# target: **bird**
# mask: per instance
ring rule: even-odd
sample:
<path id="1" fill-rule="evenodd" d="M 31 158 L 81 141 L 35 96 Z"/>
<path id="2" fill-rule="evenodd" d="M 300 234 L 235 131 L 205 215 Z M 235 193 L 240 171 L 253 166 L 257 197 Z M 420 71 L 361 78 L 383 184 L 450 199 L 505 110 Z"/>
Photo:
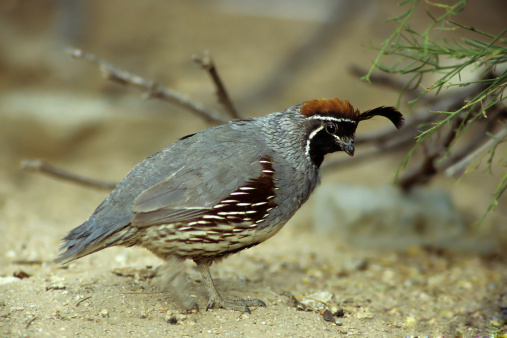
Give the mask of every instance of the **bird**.
<path id="1" fill-rule="evenodd" d="M 321 174 L 319 169 L 326 154 L 342 151 L 352 157 L 355 151 L 354 138 L 358 123 L 376 116 L 382 116 L 390 120 L 398 130 L 404 122 L 402 114 L 394 107 L 382 106 L 362 112 L 352 106 L 349 101 L 335 98 L 310 100 L 262 117 L 239 119 L 183 137 L 168 147 L 146 158 L 133 168 L 85 222 L 71 231 L 63 238 L 57 262 L 65 263 L 113 246 L 143 246 L 161 259 L 193 260 L 198 268 L 209 297 L 206 309 L 217 308 L 250 312 L 250 307 L 267 305 L 260 299 L 230 299 L 222 297 L 216 288 L 210 272 L 210 265 L 230 255 L 259 244 L 276 234 L 305 202 L 320 182 Z"/>

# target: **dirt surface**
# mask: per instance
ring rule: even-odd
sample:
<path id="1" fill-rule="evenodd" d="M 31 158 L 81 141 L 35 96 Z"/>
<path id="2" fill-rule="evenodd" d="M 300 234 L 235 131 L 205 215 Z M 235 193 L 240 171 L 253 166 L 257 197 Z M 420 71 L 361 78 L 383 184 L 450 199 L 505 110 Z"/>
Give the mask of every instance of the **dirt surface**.
<path id="1" fill-rule="evenodd" d="M 264 115 L 314 97 L 345 97 L 361 110 L 396 103 L 397 94 L 361 82 L 346 72 L 351 63 L 368 67 L 375 54 L 361 45 L 384 39 L 392 30 L 384 19 L 401 13 L 393 1 L 366 2 L 360 7 L 345 7 L 335 12 L 310 9 L 260 12 L 253 8 L 243 8 L 233 1 L 169 1 L 153 3 L 133 1 L 75 1 L 75 8 L 56 7 L 57 2 L 41 1 L 39 5 L 7 0 L 0 5 L 0 38 L 2 42 L 0 60 L 0 239 L 0 336 L 28 337 L 109 336 L 302 336 L 467 336 L 505 335 L 507 330 L 507 275 L 505 251 L 506 214 L 505 198 L 479 230 L 481 236 L 496 243 L 490 251 L 469 246 L 466 251 L 413 247 L 398 251 L 348 246 L 338 233 L 325 235 L 313 231 L 313 199 L 272 239 L 212 266 L 212 273 L 223 296 L 262 299 L 266 308 L 253 308 L 251 314 L 215 309 L 205 311 L 207 299 L 198 271 L 190 261 L 183 265 L 188 280 L 184 290 L 168 288 L 165 275 L 157 270 L 163 263 L 144 249 L 111 248 L 63 266 L 50 263 L 57 255 L 61 237 L 85 220 L 109 193 L 19 170 L 20 160 L 37 157 L 83 175 L 113 181 L 121 179 L 137 162 L 179 138 L 209 125 L 175 106 L 152 100 L 144 101 L 134 89 L 125 89 L 102 80 L 96 67 L 66 57 L 61 51 L 67 44 L 80 47 L 186 94 L 218 110 L 207 75 L 190 61 L 189 56 L 210 49 L 239 110 L 246 116 Z M 460 183 L 441 177 L 428 187 L 445 189 L 453 199 L 457 210 L 469 225 L 479 218 L 488 203 L 499 176 L 476 173 L 465 177 Z M 374 160 L 361 166 L 326 174 L 322 184 L 335 181 L 372 186 L 388 183 L 403 156 L 402 152 L 391 157 Z M 485 1 L 478 8 L 473 0 L 461 20 L 494 33 L 504 28 L 502 1 Z M 177 295 L 184 292 L 199 304 L 200 311 L 186 312 Z M 387 122 L 364 123 L 364 131 Z M 423 15 L 414 24 L 423 25 Z M 322 19 L 331 12 L 333 20 Z"/>

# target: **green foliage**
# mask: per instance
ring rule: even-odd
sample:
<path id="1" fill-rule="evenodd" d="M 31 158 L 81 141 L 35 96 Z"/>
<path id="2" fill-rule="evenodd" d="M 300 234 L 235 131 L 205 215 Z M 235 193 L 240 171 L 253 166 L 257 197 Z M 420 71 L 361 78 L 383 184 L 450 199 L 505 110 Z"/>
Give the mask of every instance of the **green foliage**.
<path id="1" fill-rule="evenodd" d="M 466 5 L 467 0 L 460 0 L 451 5 L 424 1 L 427 5 L 426 12 L 431 21 L 425 30 L 421 32 L 411 27 L 409 23 L 420 4 L 420 0 L 406 0 L 399 3 L 400 8 L 408 6 L 406 12 L 390 20 L 397 25 L 394 31 L 380 46 L 378 55 L 369 71 L 362 79 L 369 81 L 372 72 L 376 69 L 393 74 L 399 74 L 409 78 L 400 96 L 400 101 L 404 92 L 415 88 L 422 89 L 419 96 L 409 102 L 411 110 L 428 95 L 436 96 L 444 90 L 454 87 L 476 86 L 481 89 L 454 111 L 430 111 L 428 112 L 442 114 L 441 118 L 420 129 L 416 139 L 416 146 L 410 150 L 400 169 L 405 169 L 415 149 L 430 138 L 436 132 L 459 116 L 466 122 L 459 124 L 454 142 L 449 146 L 448 152 L 456 142 L 469 128 L 472 124 L 480 119 L 488 117 L 488 110 L 506 100 L 503 96 L 507 82 L 507 40 L 504 36 L 507 32 L 507 28 L 497 35 L 493 35 L 475 28 L 453 21 L 453 17 L 462 12 Z M 486 213 L 494 209 L 500 196 L 507 190 L 507 173 L 500 180 L 498 187 L 494 194 L 492 202 Z M 490 155 L 486 162 L 489 171 L 498 144 L 507 138 L 503 132 L 502 139 L 492 143 L 491 147 L 485 151 Z M 442 34 L 450 30 L 462 30 L 460 39 L 449 39 Z M 476 74 L 474 80 L 463 80 L 461 75 L 466 72 Z M 500 161 L 504 167 L 507 167 L 506 155 Z M 468 169 L 477 168 L 478 161 L 474 161 Z M 423 86 L 422 83 L 431 77 L 431 84 Z M 464 37 L 463 35 L 473 36 L 473 38 Z M 480 161 L 488 156 L 481 156 Z M 498 66 L 504 64 L 503 70 Z"/>

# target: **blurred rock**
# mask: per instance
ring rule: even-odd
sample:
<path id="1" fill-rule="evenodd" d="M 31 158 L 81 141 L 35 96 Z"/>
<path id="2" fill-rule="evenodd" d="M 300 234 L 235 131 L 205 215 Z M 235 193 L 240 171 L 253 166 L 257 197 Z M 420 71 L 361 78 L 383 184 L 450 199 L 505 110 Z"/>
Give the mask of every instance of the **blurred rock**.
<path id="1" fill-rule="evenodd" d="M 315 201 L 314 223 L 316 230 L 329 235 L 333 235 L 349 245 L 357 247 L 380 249 L 384 248 L 401 250 L 416 246 L 425 246 L 450 249 L 486 251 L 491 251 L 495 249 L 495 245 L 487 242 L 476 243 L 471 239 L 467 239 L 467 227 L 464 219 L 456 210 L 448 193 L 441 190 L 434 190 L 418 188 L 407 194 L 390 185 L 385 185 L 373 188 L 364 186 L 357 186 L 340 183 L 324 185 L 317 190 Z"/>

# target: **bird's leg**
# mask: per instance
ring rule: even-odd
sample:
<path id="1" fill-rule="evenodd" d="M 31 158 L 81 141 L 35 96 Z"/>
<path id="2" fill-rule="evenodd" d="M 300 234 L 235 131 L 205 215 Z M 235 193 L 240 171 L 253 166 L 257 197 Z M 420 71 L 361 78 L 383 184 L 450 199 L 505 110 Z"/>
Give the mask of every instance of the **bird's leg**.
<path id="1" fill-rule="evenodd" d="M 207 289 L 209 296 L 209 300 L 206 309 L 207 310 L 214 307 L 219 307 L 230 310 L 233 310 L 251 313 L 249 307 L 250 306 L 266 306 L 264 302 L 260 300 L 254 299 L 241 299 L 235 300 L 222 298 L 222 297 L 217 290 L 212 279 L 209 268 L 211 265 L 211 261 L 195 260 L 195 262 L 202 276 L 203 281 Z"/>
<path id="2" fill-rule="evenodd" d="M 161 277 L 162 283 L 161 283 L 178 301 L 186 311 L 191 312 L 195 310 L 199 311 L 197 302 L 190 298 L 186 290 L 188 290 L 188 282 L 183 269 L 182 259 L 175 256 L 171 256 L 167 257 L 164 257 L 166 261 L 163 265 L 158 268 L 157 275 Z"/>

